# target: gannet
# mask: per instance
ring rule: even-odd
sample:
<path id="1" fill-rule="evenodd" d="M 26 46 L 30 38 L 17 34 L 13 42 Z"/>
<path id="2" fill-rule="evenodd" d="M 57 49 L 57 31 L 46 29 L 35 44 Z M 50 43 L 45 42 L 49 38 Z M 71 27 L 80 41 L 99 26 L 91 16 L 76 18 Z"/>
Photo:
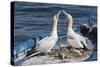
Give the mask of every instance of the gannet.
<path id="1" fill-rule="evenodd" d="M 37 46 L 36 47 L 34 50 L 36 51 L 45 53 L 50 52 L 53 47 L 56 43 L 58 39 L 57 28 L 58 19 L 61 12 L 60 10 L 56 15 L 53 16 L 52 24 L 52 28 L 51 35 L 44 38 L 37 42 Z"/>
<path id="2" fill-rule="evenodd" d="M 63 10 L 61 11 L 64 13 L 67 18 L 68 25 L 67 30 L 67 41 L 69 45 L 73 48 L 74 48 L 74 52 L 75 51 L 79 53 L 79 51 L 75 50 L 76 49 L 88 49 L 85 39 L 82 35 L 80 35 L 75 32 L 74 31 L 72 27 L 73 25 L 73 19 L 71 15 Z"/>
<path id="3" fill-rule="evenodd" d="M 30 57 L 40 53 L 46 53 L 50 52 L 53 47 L 56 43 L 58 39 L 57 29 L 57 25 L 60 13 L 62 12 L 60 11 L 55 15 L 53 16 L 52 21 L 52 30 L 50 36 L 48 36 L 44 38 L 37 42 L 36 43 L 36 47 L 31 49 L 31 50 L 27 52 L 26 56 Z"/>

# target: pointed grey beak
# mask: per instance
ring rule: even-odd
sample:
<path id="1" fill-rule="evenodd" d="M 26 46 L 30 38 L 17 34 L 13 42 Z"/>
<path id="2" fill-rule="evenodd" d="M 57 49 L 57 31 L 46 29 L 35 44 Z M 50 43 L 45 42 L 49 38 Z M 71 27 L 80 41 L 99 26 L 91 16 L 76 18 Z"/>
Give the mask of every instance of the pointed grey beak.
<path id="1" fill-rule="evenodd" d="M 56 16 L 58 19 L 61 12 L 61 9 L 56 15 Z"/>
<path id="2" fill-rule="evenodd" d="M 63 10 L 62 11 L 65 16 L 68 16 L 68 13 Z"/>

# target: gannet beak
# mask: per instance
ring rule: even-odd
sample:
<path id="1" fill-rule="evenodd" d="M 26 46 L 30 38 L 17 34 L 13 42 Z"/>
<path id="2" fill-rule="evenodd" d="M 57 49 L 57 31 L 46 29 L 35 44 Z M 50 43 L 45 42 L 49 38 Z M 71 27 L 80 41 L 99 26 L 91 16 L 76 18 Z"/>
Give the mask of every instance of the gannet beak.
<path id="1" fill-rule="evenodd" d="M 61 10 L 56 14 L 56 18 L 59 18 L 60 12 L 61 14 Z"/>
<path id="2" fill-rule="evenodd" d="M 68 16 L 68 13 L 63 10 L 62 11 L 65 16 Z"/>
<path id="3" fill-rule="evenodd" d="M 61 12 L 61 9 L 58 13 L 53 16 L 53 18 L 54 20 L 58 20 L 59 16 Z"/>

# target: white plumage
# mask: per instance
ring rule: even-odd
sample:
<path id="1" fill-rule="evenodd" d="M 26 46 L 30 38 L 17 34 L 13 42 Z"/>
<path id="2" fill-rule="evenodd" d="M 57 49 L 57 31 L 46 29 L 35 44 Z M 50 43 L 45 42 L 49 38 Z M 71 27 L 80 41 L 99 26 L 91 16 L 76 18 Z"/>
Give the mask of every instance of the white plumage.
<path id="1" fill-rule="evenodd" d="M 50 52 L 53 47 L 56 43 L 58 39 L 57 28 L 57 24 L 59 16 L 61 12 L 60 10 L 56 15 L 53 16 L 52 26 L 53 24 L 52 29 L 52 31 L 50 36 L 48 36 L 37 42 L 37 45 L 35 49 L 34 50 L 36 51 L 45 53 Z"/>
<path id="2" fill-rule="evenodd" d="M 62 12 L 67 16 L 68 25 L 67 30 L 67 40 L 70 46 L 74 48 L 87 48 L 87 45 L 84 37 L 83 36 L 76 33 L 74 31 L 72 28 L 73 24 L 73 19 L 71 15 L 67 13 L 63 10 Z"/>

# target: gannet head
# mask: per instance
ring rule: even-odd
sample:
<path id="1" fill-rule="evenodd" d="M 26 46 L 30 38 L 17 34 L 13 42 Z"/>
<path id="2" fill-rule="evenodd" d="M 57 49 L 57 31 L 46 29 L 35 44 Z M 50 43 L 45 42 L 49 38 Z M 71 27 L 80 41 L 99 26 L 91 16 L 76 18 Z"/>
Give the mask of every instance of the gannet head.
<path id="1" fill-rule="evenodd" d="M 56 21 L 57 19 L 56 15 L 53 16 L 53 21 Z"/>
<path id="2" fill-rule="evenodd" d="M 65 19 L 67 19 L 68 27 L 69 30 L 74 30 L 72 29 L 73 23 L 73 19 L 71 15 L 63 10 L 62 11 L 67 18 Z"/>
<path id="3" fill-rule="evenodd" d="M 59 36 L 57 34 L 57 25 L 60 13 L 62 12 L 60 11 L 55 15 L 53 16 L 52 21 L 52 29 L 51 36 L 55 36 L 53 37 L 57 36 L 55 37 Z"/>
<path id="4" fill-rule="evenodd" d="M 60 10 L 56 15 L 53 16 L 53 21 L 57 21 L 61 12 Z"/>
<path id="5" fill-rule="evenodd" d="M 67 18 L 68 22 L 72 21 L 73 20 L 71 15 L 63 10 L 62 11 Z"/>

